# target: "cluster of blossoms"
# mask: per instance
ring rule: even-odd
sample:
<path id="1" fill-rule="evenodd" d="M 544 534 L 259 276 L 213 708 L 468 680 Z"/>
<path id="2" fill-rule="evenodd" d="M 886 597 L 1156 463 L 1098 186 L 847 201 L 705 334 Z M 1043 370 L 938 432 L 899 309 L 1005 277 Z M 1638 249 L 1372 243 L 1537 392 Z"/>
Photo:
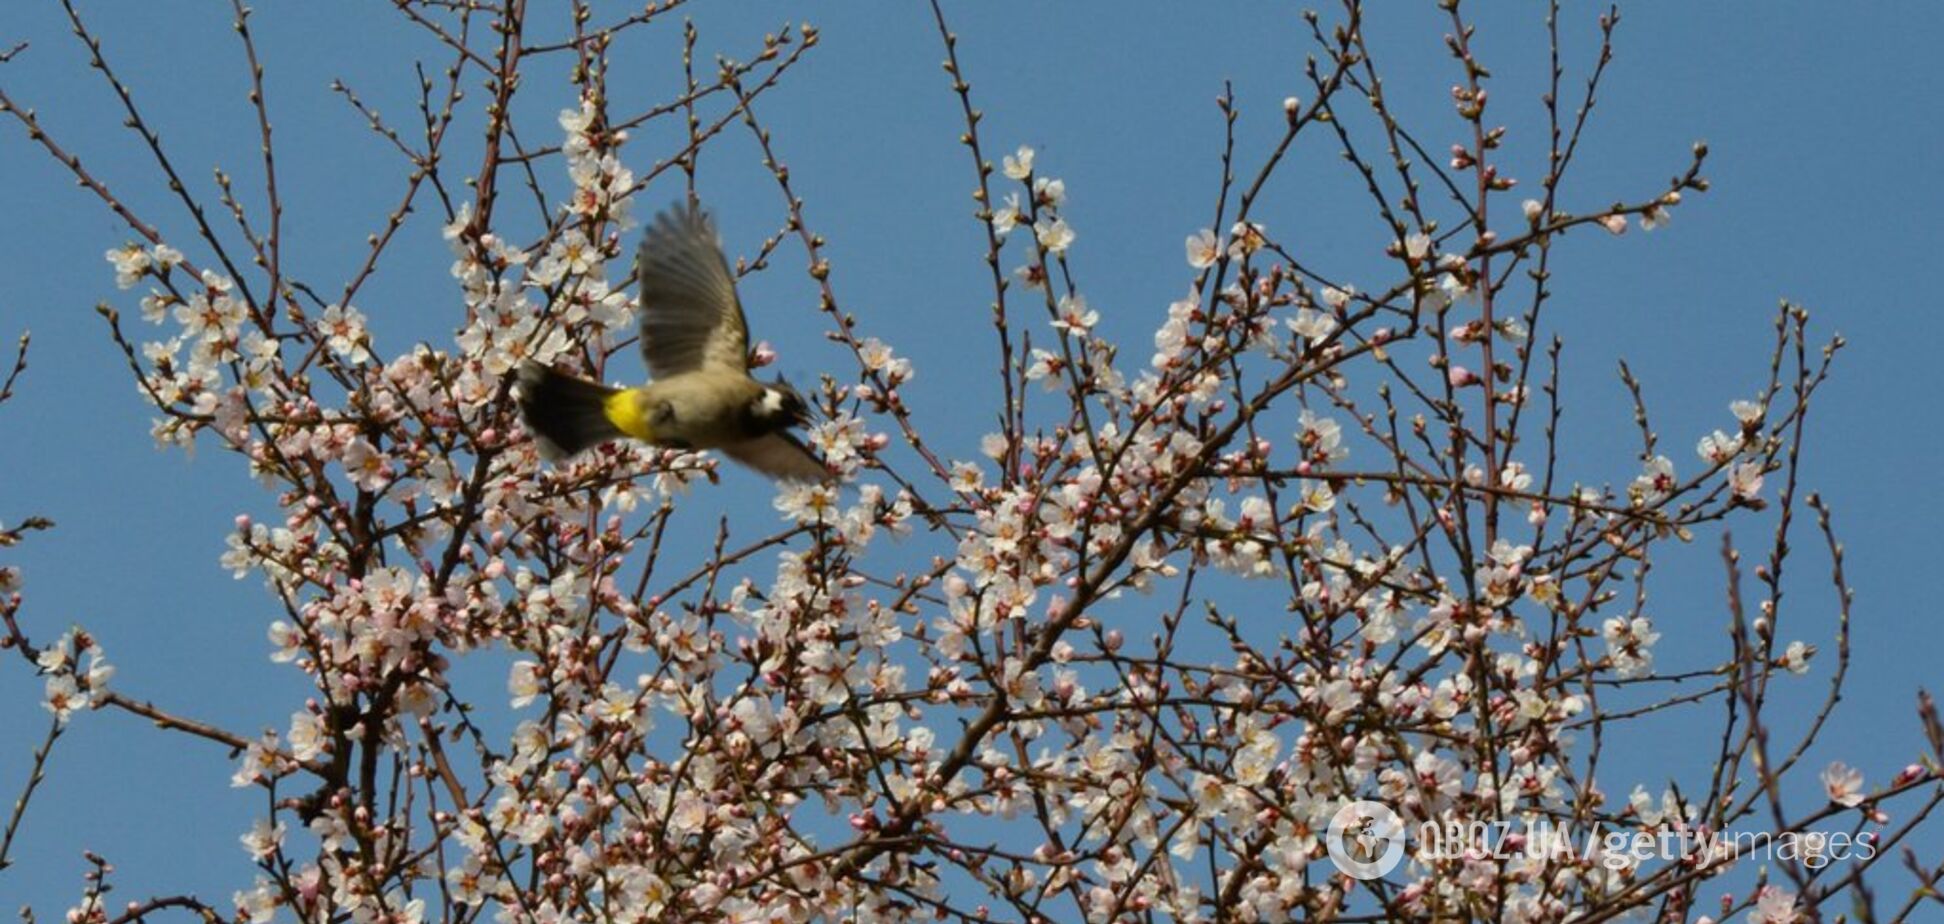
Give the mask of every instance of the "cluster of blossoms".
<path id="1" fill-rule="evenodd" d="M 92 708 L 105 698 L 115 669 L 108 663 L 99 643 L 84 630 L 76 628 L 68 631 L 55 641 L 39 649 L 35 656 L 36 665 L 45 676 L 45 705 L 59 723 L 66 723 L 75 711 Z"/>
<path id="2" fill-rule="evenodd" d="M 1270 921 L 1357 916 L 1547 922 L 1650 905 L 1681 921 L 1702 907 L 1695 881 L 1729 869 L 1651 863 L 1614 851 L 1514 860 L 1413 850 L 1379 883 L 1335 874 L 1326 832 L 1347 801 L 1381 799 L 1414 826 L 1549 821 L 1649 833 L 1750 823 L 1777 763 L 1761 714 L 1769 678 L 1809 672 L 1816 647 L 1777 639 L 1781 530 L 1753 619 L 1732 594 L 1733 650 L 1722 662 L 1663 665 L 1643 581 L 1653 554 L 1720 521 L 1795 508 L 1796 436 L 1825 369 L 1807 364 L 1805 312 L 1785 308 L 1767 382 L 1696 446 L 1704 468 L 1684 479 L 1646 431 L 1638 478 L 1571 480 L 1557 438 L 1557 355 L 1534 345 L 1550 309 L 1543 280 L 1515 312 L 1512 295 L 1574 227 L 1661 226 L 1683 192 L 1705 189 L 1698 166 L 1646 201 L 1578 215 L 1552 199 L 1572 150 L 1555 137 L 1544 199 L 1527 201 L 1518 227 L 1494 229 L 1483 200 L 1513 189 L 1466 37 L 1451 40 L 1469 75 L 1453 99 L 1472 139 L 1442 168 L 1399 160 L 1385 177 L 1330 107 L 1366 104 L 1396 145 L 1396 117 L 1358 70 L 1369 57 L 1352 3 L 1346 28 L 1319 35 L 1315 100 L 1284 103 L 1288 136 L 1259 169 L 1258 190 L 1291 144 L 1321 134 L 1367 177 L 1388 231 L 1356 269 L 1326 273 L 1224 182 L 1213 226 L 1187 235 L 1181 298 L 1104 312 L 1075 287 L 1067 187 L 1029 146 L 988 165 L 956 57 L 948 59 L 975 158 L 1005 402 L 978 446 L 946 449 L 906 402 L 914 365 L 838 308 L 829 265 L 751 102 L 816 38 L 806 27 L 636 120 L 612 112 L 603 75 L 616 28 L 574 43 L 576 104 L 560 114 L 558 149 L 498 156 L 445 213 L 458 325 L 451 342 L 390 350 L 372 330 L 386 311 L 309 297 L 261 249 L 267 282 L 198 268 L 158 239 L 108 252 L 118 282 L 165 333 L 127 354 L 165 444 L 219 441 L 273 489 L 275 517 L 239 516 L 220 565 L 269 588 L 269 658 L 304 672 L 315 694 L 277 728 L 245 735 L 198 729 L 242 754 L 231 782 L 267 791 L 272 809 L 239 839 L 257 872 L 216 915 L 242 921 L 730 921 Z M 696 485 L 717 478 L 709 455 L 618 442 L 549 468 L 512 413 L 512 370 L 529 359 L 597 377 L 630 342 L 624 241 L 639 190 L 737 119 L 749 127 L 778 184 L 837 342 L 857 365 L 822 381 L 808 441 L 838 480 L 780 486 L 761 526 L 720 517 Z M 1600 766 L 1599 737 L 1709 702 L 1728 704 L 1721 763 L 1711 783 L 1652 795 Z M 33 651 L 56 716 L 113 701 L 98 643 L 80 631 Z M 1862 771 L 1836 764 L 1821 778 L 1831 809 L 1885 831 L 1884 800 L 1937 781 L 1921 767 L 1868 792 Z M 1765 923 L 1799 920 L 1818 872 L 1785 867 L 1723 906 Z M 688 145 L 639 177 L 622 160 L 633 125 L 685 111 Z M 1441 228 L 1416 196 L 1422 169 L 1476 175 L 1478 197 Z M 541 227 L 515 231 L 493 190 L 519 169 L 547 207 Z M 487 135 L 500 141 L 520 58 L 501 48 Z M 1109 328 L 1153 318 L 1147 362 L 1125 360 Z M 1657 681 L 1727 677 L 1711 694 L 1657 698 Z M 442 129 L 429 130 L 412 189 L 432 164 Z M 735 98 L 713 122 L 699 114 L 712 93 Z M 94 888 L 73 919 L 106 919 Z M 537 164 L 567 187 L 549 200 Z M 454 74 L 491 59 L 465 48 Z"/>

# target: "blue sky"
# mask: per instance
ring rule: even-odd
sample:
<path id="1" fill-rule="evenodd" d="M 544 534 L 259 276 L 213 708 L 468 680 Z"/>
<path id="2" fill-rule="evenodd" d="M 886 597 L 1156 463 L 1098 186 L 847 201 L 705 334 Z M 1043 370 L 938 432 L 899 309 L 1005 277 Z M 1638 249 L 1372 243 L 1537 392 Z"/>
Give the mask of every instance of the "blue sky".
<path id="1" fill-rule="evenodd" d="M 1915 756 L 1914 687 L 1934 680 L 1937 616 L 1925 591 L 1944 499 L 1929 471 L 1944 448 L 1931 398 L 1944 384 L 1931 353 L 1944 328 L 1929 300 L 1944 134 L 1933 55 L 1944 9 L 1929 3 L 1707 5 L 1660 2 L 1626 8 L 1617 54 L 1564 202 L 1576 209 L 1655 193 L 1705 138 L 1714 192 L 1689 198 L 1662 232 L 1576 236 L 1556 267 L 1553 322 L 1568 342 L 1569 438 L 1580 443 L 1584 481 L 1630 478 L 1631 424 L 1613 365 L 1624 356 L 1644 382 L 1670 455 L 1691 467 L 1693 439 L 1726 421 L 1726 403 L 1753 391 L 1777 298 L 1807 304 L 1817 333 L 1841 332 L 1850 344 L 1815 414 L 1806 482 L 1834 506 L 1858 594 L 1853 685 L 1818 761 L 1843 756 L 1879 783 Z M 27 572 L 28 625 L 38 638 L 79 620 L 104 639 L 125 690 L 237 728 L 281 725 L 305 693 L 295 672 L 267 663 L 263 628 L 274 614 L 256 581 L 234 582 L 216 563 L 233 516 L 270 509 L 237 460 L 207 450 L 192 458 L 151 448 L 147 412 L 91 309 L 107 299 L 134 313 L 100 254 L 131 235 L 9 122 L 0 142 L 0 339 L 34 331 L 34 360 L 17 400 L 0 410 L 0 522 L 43 513 L 61 526 L 6 557 Z M 1152 6 L 1106 18 L 1093 5 L 951 4 L 990 156 L 1033 143 L 1042 170 L 1067 180 L 1080 286 L 1133 351 L 1187 284 L 1180 242 L 1211 214 L 1221 132 L 1213 100 L 1230 79 L 1243 109 L 1238 148 L 1250 164 L 1281 129 L 1280 99 L 1300 93 L 1307 34 L 1293 7 L 1263 3 Z M 834 264 L 833 281 L 847 310 L 917 363 L 910 400 L 955 455 L 971 457 L 984 424 L 987 370 L 982 234 L 968 216 L 970 177 L 928 10 L 917 4 L 702 3 L 693 8 L 703 48 L 746 57 L 764 33 L 810 10 L 824 40 L 760 107 Z M 185 888 L 218 899 L 249 876 L 235 839 L 261 805 L 256 791 L 228 789 L 229 757 L 111 715 L 86 715 L 61 743 L 17 849 L 21 864 L 0 874 L 0 904 L 56 913 L 78 895 L 84 846 L 109 852 L 126 897 Z M 401 192 L 400 162 L 326 86 L 339 77 L 391 118 L 409 117 L 412 59 L 444 65 L 441 51 L 386 4 L 265 4 L 252 23 L 265 56 L 295 271 L 335 288 Z M 209 169 L 220 164 L 248 188 L 257 182 L 256 134 L 225 6 L 95 2 L 85 10 L 192 186 L 214 199 Z M 0 5 L 0 46 L 33 45 L 0 71 L 0 84 L 138 211 L 185 240 L 191 228 L 50 2 Z M 1325 265 L 1372 266 L 1382 238 L 1354 181 L 1327 145 L 1310 144 L 1272 181 L 1258 214 Z M 387 353 L 449 336 L 460 309 L 434 215 L 411 221 L 360 299 Z M 1428 5 L 1381 4 L 1368 25 L 1391 96 L 1435 151 L 1454 137 L 1446 91 L 1456 77 Z M 1534 6 L 1502 4 L 1485 11 L 1478 46 L 1496 76 L 1493 106 L 1513 124 L 1512 149 L 1534 144 L 1545 65 L 1543 24 Z M 746 253 L 781 224 L 778 196 L 739 127 L 704 157 L 700 182 L 734 248 Z M 820 358 L 812 289 L 786 247 L 782 266 L 745 285 L 757 336 L 793 345 L 782 371 L 812 380 Z M 1656 570 L 1657 619 L 1675 644 L 1720 646 L 1720 567 L 1708 540 Z M 38 683 L 17 666 L 0 671 L 0 792 L 11 800 L 44 722 Z M 679 28 L 661 27 L 618 51 L 616 94 L 641 105 L 675 95 Z M 1805 533 L 1792 636 L 1829 645 L 1825 566 Z M 543 134 L 571 92 L 557 73 L 523 87 L 518 113 Z M 1567 12 L 1569 85 L 1577 86 L 1592 48 L 1594 9 Z M 1680 758 L 1676 735 L 1614 762 L 1647 775 Z M 734 515 L 764 521 L 768 495 L 737 490 L 721 501 Z M 637 167 L 669 146 L 666 126 L 638 138 Z M 681 194 L 673 181 L 645 192 L 644 210 Z M 1536 181 L 1539 148 L 1526 147 L 1523 175 Z"/>

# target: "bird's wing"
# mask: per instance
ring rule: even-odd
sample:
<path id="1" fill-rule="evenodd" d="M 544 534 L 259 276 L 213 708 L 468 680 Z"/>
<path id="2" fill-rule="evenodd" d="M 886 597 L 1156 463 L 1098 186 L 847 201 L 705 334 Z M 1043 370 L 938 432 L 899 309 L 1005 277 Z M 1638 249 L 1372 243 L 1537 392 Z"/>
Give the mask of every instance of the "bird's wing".
<path id="1" fill-rule="evenodd" d="M 802 443 L 786 433 L 780 431 L 757 438 L 729 445 L 722 449 L 725 455 L 745 466 L 774 479 L 789 481 L 825 481 L 831 479 L 831 474 L 822 461 Z"/>
<path id="2" fill-rule="evenodd" d="M 747 373 L 748 327 L 735 290 L 733 275 L 718 242 L 713 223 L 705 211 L 680 204 L 658 215 L 644 236 L 638 258 L 641 293 L 639 317 L 641 350 L 652 375 L 657 379 L 700 369 Z"/>

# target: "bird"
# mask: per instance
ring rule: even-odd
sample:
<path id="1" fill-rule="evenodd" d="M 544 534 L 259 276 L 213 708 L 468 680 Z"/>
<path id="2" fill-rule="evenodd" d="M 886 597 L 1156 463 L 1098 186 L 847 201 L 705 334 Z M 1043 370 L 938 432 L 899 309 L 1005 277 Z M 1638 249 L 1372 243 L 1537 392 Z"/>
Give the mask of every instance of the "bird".
<path id="1" fill-rule="evenodd" d="M 673 206 L 658 215 L 645 232 L 638 253 L 640 347 L 652 381 L 635 388 L 612 388 L 527 359 L 518 367 L 516 399 L 525 425 L 546 460 L 558 462 L 615 439 L 630 438 L 656 446 L 684 450 L 716 450 L 750 469 L 783 482 L 822 482 L 833 477 L 826 466 L 791 430 L 809 425 L 809 409 L 800 394 L 785 381 L 762 382 L 751 376 L 747 322 L 712 217 L 696 203 Z"/>

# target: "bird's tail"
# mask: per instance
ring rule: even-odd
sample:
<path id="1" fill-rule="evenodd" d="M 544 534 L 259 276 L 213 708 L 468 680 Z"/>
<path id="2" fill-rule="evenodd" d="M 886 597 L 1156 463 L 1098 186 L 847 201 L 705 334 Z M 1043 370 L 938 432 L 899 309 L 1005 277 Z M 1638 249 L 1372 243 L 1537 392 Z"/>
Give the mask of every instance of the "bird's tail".
<path id="1" fill-rule="evenodd" d="M 534 437 L 543 457 L 549 460 L 566 459 L 592 446 L 625 435 L 607 415 L 607 401 L 617 390 L 557 371 L 533 361 L 522 362 L 518 375 L 520 388 L 518 400 L 524 423 Z"/>

